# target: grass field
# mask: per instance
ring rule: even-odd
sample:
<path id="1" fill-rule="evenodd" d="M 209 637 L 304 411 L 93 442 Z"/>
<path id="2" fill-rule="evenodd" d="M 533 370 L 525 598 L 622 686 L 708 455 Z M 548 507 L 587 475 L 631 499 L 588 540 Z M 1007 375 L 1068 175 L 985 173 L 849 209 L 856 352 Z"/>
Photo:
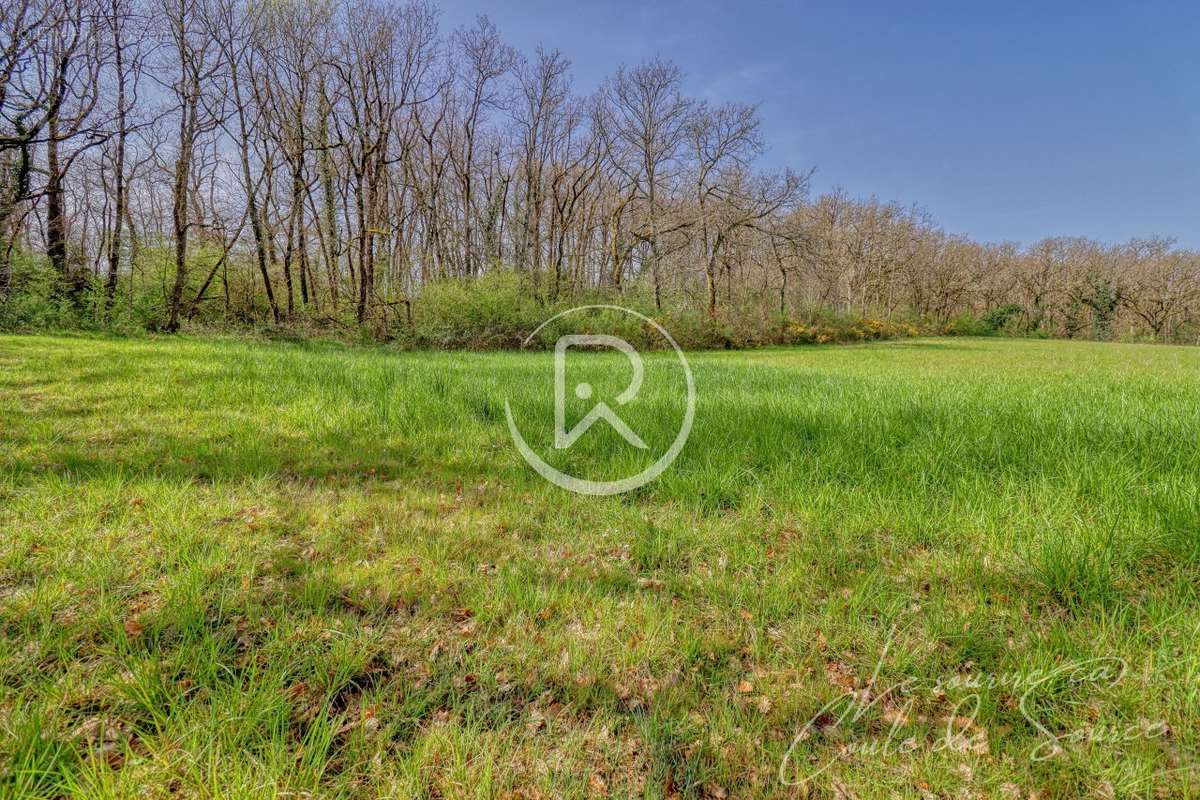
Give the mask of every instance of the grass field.
<path id="1" fill-rule="evenodd" d="M 658 480 L 629 495 L 599 499 L 567 493 L 542 481 L 512 447 L 503 409 L 507 398 L 525 430 L 550 413 L 548 354 L 417 353 L 229 341 L 0 337 L 0 797 L 966 797 L 1035 798 L 1200 797 L 1200 349 L 1068 342 L 940 340 L 690 356 L 699 398 L 694 430 L 677 463 Z M 626 419 L 654 445 L 675 432 L 680 394 L 665 376 L 670 357 L 656 354 Z M 609 476 L 638 460 L 597 425 L 563 464 Z M 582 367 L 601 392 L 621 383 L 621 357 L 585 354 Z"/>

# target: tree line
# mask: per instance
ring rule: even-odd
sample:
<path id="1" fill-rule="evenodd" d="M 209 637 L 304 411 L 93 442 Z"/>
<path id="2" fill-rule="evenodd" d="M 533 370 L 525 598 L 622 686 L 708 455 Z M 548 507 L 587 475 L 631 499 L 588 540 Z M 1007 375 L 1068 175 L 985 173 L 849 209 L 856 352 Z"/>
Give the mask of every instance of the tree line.
<path id="1" fill-rule="evenodd" d="M 1200 333 L 1200 255 L 1158 237 L 1112 245 L 1079 238 L 1051 238 L 1026 246 L 980 243 L 945 232 L 921 209 L 833 193 L 811 197 L 809 169 L 763 169 L 760 157 L 766 146 L 755 106 L 688 97 L 680 68 L 659 59 L 618 67 L 594 92 L 582 93 L 572 84 L 569 58 L 557 50 L 516 51 L 485 16 L 469 26 L 445 32 L 433 4 L 369 0 L 9 0 L 0 14 L 0 320 L 32 314 L 31 297 L 92 323 L 132 318 L 170 332 L 193 320 L 272 325 L 329 324 L 384 333 L 414 325 L 431 287 L 454 281 L 485 292 L 489 274 L 516 274 L 523 293 L 545 305 L 594 296 L 633 298 L 658 313 L 691 314 L 714 325 L 746 328 L 754 341 L 817 314 L 911 320 L 946 329 L 960 326 L 1052 335 L 1195 340 Z"/>

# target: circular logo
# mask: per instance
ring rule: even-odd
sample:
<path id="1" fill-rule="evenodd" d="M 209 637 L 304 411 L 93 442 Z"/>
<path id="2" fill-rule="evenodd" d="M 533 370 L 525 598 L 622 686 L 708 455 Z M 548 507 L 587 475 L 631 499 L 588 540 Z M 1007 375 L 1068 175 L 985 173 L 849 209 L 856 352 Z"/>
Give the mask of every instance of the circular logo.
<path id="1" fill-rule="evenodd" d="M 689 363 L 673 337 L 658 323 L 641 313 L 620 306 L 599 304 L 580 306 L 558 313 L 541 324 L 522 343 L 523 348 L 548 325 L 566 316 L 586 311 L 607 310 L 628 314 L 651 326 L 674 350 L 684 375 L 687 393 L 685 410 L 680 428 L 667 450 L 655 461 L 637 474 L 617 480 L 589 480 L 568 474 L 547 463 L 527 442 L 516 425 L 510 403 L 505 399 L 505 412 L 509 431 L 520 454 L 542 477 L 561 488 L 581 494 L 600 496 L 619 494 L 641 487 L 657 477 L 670 466 L 686 444 L 695 416 L 695 385 Z M 632 371 L 629 385 L 614 400 L 618 408 L 632 401 L 639 394 L 645 374 L 645 366 L 640 353 L 625 339 L 610 334 L 567 334 L 555 342 L 553 391 L 554 397 L 554 449 L 569 450 L 595 423 L 604 422 L 629 446 L 643 451 L 651 449 L 608 402 L 598 401 L 569 431 L 566 424 L 566 369 L 567 355 L 571 348 L 611 348 L 625 355 Z M 582 381 L 574 386 L 574 395 L 581 400 L 590 400 L 595 390 L 591 384 Z"/>

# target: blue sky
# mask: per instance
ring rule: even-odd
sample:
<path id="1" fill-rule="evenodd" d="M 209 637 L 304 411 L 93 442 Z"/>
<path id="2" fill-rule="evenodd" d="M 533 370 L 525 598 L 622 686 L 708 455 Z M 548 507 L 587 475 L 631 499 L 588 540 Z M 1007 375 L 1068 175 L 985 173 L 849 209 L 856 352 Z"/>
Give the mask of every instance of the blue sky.
<path id="1" fill-rule="evenodd" d="M 571 57 L 577 92 L 588 92 L 620 62 L 633 63 L 658 54 L 684 69 L 689 93 L 715 101 L 730 99 L 759 104 L 769 147 L 766 165 L 816 166 L 815 190 L 841 186 L 854 195 L 921 204 L 948 230 L 983 240 L 1029 242 L 1049 235 L 1084 235 L 1110 242 L 1159 233 L 1200 249 L 1200 2 L 883 2 L 628 2 L 565 3 L 546 0 L 442 0 L 443 24 L 452 29 L 486 12 L 508 41 L 528 53 L 539 43 Z"/>

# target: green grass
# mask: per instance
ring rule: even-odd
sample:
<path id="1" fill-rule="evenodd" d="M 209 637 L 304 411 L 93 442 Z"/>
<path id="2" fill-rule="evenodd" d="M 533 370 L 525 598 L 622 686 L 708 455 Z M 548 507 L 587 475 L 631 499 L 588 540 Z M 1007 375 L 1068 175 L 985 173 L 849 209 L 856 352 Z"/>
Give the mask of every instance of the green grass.
<path id="1" fill-rule="evenodd" d="M 1200 797 L 1200 349 L 1061 342 L 950 340 L 691 356 L 699 397 L 694 432 L 676 464 L 654 483 L 625 496 L 590 499 L 549 486 L 518 457 L 505 425 L 504 400 L 532 441 L 551 409 L 548 354 L 442 354 L 184 339 L 146 341 L 0 337 L 0 796 L 9 797 L 856 797 Z M 681 403 L 668 355 L 652 355 L 643 392 L 621 415 L 654 446 L 673 437 Z M 558 463 L 605 478 L 640 468 L 641 458 L 599 425 Z M 601 396 L 621 388 L 623 358 L 591 354 L 577 360 Z M 1121 659 L 1119 679 L 1072 666 L 1098 659 Z M 1042 760 L 1050 735 L 1063 736 L 1061 754 Z M 821 709 L 851 691 L 862 713 L 844 704 Z"/>

